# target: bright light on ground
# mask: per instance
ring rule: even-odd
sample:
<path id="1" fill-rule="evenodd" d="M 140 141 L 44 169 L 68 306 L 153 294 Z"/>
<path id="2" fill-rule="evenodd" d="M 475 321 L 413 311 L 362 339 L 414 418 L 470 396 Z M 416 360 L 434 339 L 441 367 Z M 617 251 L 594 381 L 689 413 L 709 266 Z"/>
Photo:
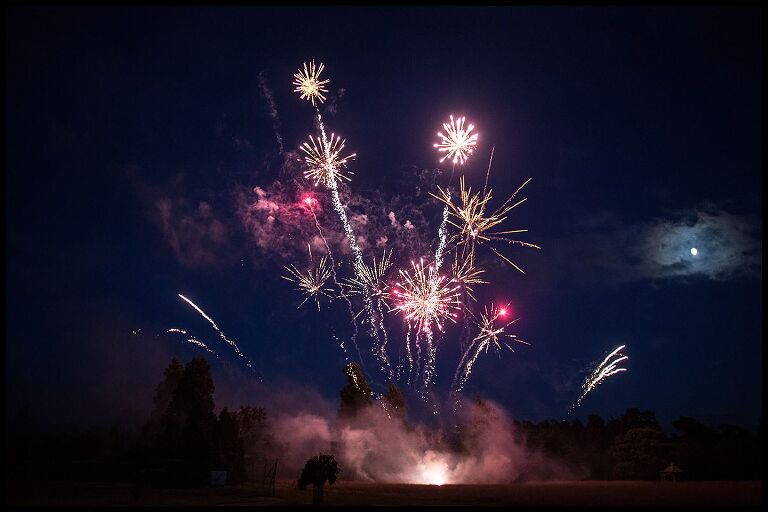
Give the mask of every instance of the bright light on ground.
<path id="1" fill-rule="evenodd" d="M 432 452 L 428 452 L 427 460 L 418 466 L 417 470 L 419 475 L 417 479 L 419 483 L 430 485 L 435 485 L 439 486 L 448 482 L 449 472 L 449 468 L 445 461 L 438 457 Z"/>
<path id="2" fill-rule="evenodd" d="M 424 473 L 425 483 L 431 485 L 437 485 L 439 486 L 444 484 L 446 479 L 445 473 L 439 470 L 429 471 Z"/>

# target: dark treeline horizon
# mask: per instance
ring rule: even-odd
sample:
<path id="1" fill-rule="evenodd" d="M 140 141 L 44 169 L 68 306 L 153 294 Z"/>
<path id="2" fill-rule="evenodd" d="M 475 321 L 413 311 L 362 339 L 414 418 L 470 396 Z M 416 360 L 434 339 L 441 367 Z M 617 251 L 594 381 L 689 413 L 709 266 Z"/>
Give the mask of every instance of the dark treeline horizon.
<path id="1" fill-rule="evenodd" d="M 215 387 L 208 362 L 201 358 L 194 358 L 183 367 L 174 357 L 156 388 L 153 411 L 138 430 L 115 423 L 75 427 L 64 427 L 38 422 L 32 408 L 6 419 L 6 467 L 8 478 L 40 478 L 40 466 L 47 467 L 44 478 L 78 479 L 77 475 L 100 478 L 131 480 L 149 460 L 168 458 L 182 461 L 191 451 L 215 453 L 204 457 L 201 468 L 226 467 L 231 474 L 231 484 L 243 483 L 245 453 L 261 457 L 268 452 L 278 457 L 270 420 L 279 412 L 253 404 L 241 404 L 237 410 L 224 406 L 217 415 L 212 393 Z M 517 442 L 532 453 L 537 452 L 582 476 L 575 479 L 621 480 L 657 480 L 659 471 L 671 463 L 683 466 L 688 478 L 702 480 L 721 479 L 726 480 L 762 478 L 762 421 L 753 429 L 731 424 L 707 425 L 683 414 L 673 422 L 674 432 L 664 432 L 653 411 L 629 407 L 622 415 L 605 419 L 592 413 L 584 423 L 580 419 L 531 421 L 513 418 L 507 425 Z M 341 391 L 336 420 L 340 425 L 373 406 L 374 402 L 364 374 L 353 362 L 345 366 L 348 382 Z M 479 412 L 481 416 L 491 414 L 492 409 L 484 399 L 476 395 L 466 407 L 472 408 L 475 419 L 463 424 L 457 420 L 450 428 L 431 428 L 440 449 L 462 453 L 468 449 L 463 437 L 471 430 Z M 393 385 L 383 396 L 393 417 L 410 428 L 407 402 L 398 388 Z M 202 421 L 210 426 L 191 436 L 186 445 L 182 440 L 190 422 Z M 82 467 L 100 467 L 105 463 L 109 469 L 90 472 Z M 202 420 L 190 420 L 189 411 L 201 415 Z M 78 470 L 62 470 L 72 464 L 77 465 Z M 306 453 L 306 458 L 318 454 Z"/>

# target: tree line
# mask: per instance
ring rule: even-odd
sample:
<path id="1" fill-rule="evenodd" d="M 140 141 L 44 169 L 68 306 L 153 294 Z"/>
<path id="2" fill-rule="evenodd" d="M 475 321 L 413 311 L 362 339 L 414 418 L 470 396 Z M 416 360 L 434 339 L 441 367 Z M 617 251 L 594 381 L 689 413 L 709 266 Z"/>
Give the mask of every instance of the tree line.
<path id="1" fill-rule="evenodd" d="M 273 426 L 265 408 L 245 405 L 234 411 L 224 408 L 216 415 L 213 396 L 215 387 L 208 363 L 204 358 L 195 358 L 183 365 L 172 359 L 155 391 L 153 410 L 138 435 L 126 433 L 115 426 L 84 431 L 78 434 L 55 434 L 34 438 L 19 429 L 9 429 L 6 440 L 6 470 L 9 478 L 27 479 L 135 480 L 162 480 L 165 485 L 206 485 L 211 468 L 227 471 L 227 485 L 237 485 L 246 482 L 248 461 L 280 457 L 280 448 L 275 441 Z M 653 412 L 630 407 L 619 417 L 606 420 L 597 415 L 590 415 L 585 424 L 577 419 L 569 421 L 547 420 L 537 422 L 514 420 L 511 425 L 516 442 L 570 468 L 585 479 L 654 480 L 659 478 L 659 471 L 672 462 L 684 469 L 686 478 L 697 480 L 745 480 L 762 478 L 762 421 L 755 432 L 735 425 L 723 424 L 713 428 L 684 415 L 672 423 L 677 432 L 665 434 Z M 343 367 L 347 382 L 340 392 L 339 422 L 350 420 L 374 405 L 371 389 L 359 365 L 350 363 Z M 434 433 L 436 445 L 459 452 L 471 449 L 473 438 L 482 426 L 483 417 L 492 413 L 482 398 L 475 396 L 473 423 Z M 405 397 L 393 383 L 383 395 L 382 404 L 391 419 L 401 421 L 406 428 L 414 428 L 408 423 Z M 321 458 L 326 454 L 307 454 L 309 461 L 299 483 L 305 486 L 312 482 L 312 470 L 320 460 L 333 465 L 337 462 Z"/>

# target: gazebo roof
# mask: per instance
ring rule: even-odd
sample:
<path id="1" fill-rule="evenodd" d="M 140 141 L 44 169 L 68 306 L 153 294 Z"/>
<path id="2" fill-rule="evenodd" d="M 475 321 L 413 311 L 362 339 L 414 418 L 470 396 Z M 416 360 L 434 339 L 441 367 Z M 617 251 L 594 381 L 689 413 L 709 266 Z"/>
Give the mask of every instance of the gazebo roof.
<path id="1" fill-rule="evenodd" d="M 668 467 L 663 470 L 660 471 L 663 473 L 680 473 L 685 472 L 680 467 L 675 465 L 674 463 L 670 463 Z"/>

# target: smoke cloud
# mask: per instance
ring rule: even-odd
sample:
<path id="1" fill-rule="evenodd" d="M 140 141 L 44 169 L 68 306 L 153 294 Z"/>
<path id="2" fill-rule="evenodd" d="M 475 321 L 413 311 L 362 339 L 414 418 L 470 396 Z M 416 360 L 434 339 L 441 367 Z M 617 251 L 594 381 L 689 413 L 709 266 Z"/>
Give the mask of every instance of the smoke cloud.
<path id="1" fill-rule="evenodd" d="M 263 71 L 260 71 L 258 76 L 259 90 L 266 103 L 266 110 L 273 122 L 273 129 L 277 143 L 278 143 L 280 156 L 284 154 L 284 148 L 282 138 L 280 131 L 280 123 L 276 105 L 272 92 L 267 85 L 266 82 Z"/>
<path id="2" fill-rule="evenodd" d="M 321 453 L 333 453 L 340 465 L 342 479 L 397 483 L 430 484 L 498 484 L 534 480 L 558 480 L 578 478 L 583 476 L 525 447 L 525 441 L 516 431 L 513 423 L 498 405 L 486 403 L 481 406 L 473 405 L 460 421 L 463 426 L 461 434 L 446 434 L 421 425 L 413 425 L 396 417 L 390 417 L 384 408 L 376 405 L 361 411 L 353 419 L 339 419 L 332 413 L 307 412 L 304 408 L 291 412 L 279 412 L 272 421 L 282 478 L 296 477 L 308 458 Z"/>
<path id="3" fill-rule="evenodd" d="M 284 259 L 303 257 L 309 243 L 313 252 L 323 254 L 327 252 L 323 236 L 334 255 L 350 256 L 350 249 L 337 214 L 333 209 L 329 195 L 324 187 L 315 187 L 304 180 L 295 177 L 302 174 L 298 154 L 287 152 L 280 174 L 281 178 L 264 187 L 242 188 L 234 193 L 236 215 L 260 254 L 275 254 Z M 423 198 L 404 194 L 385 199 L 379 191 L 356 193 L 344 184 L 339 184 L 339 190 L 358 244 L 369 259 L 384 247 L 412 259 L 428 255 L 430 251 L 430 241 L 436 237 L 436 227 L 430 225 L 422 211 Z M 309 197 L 311 205 L 305 202 Z M 315 221 L 321 226 L 319 231 Z"/>

